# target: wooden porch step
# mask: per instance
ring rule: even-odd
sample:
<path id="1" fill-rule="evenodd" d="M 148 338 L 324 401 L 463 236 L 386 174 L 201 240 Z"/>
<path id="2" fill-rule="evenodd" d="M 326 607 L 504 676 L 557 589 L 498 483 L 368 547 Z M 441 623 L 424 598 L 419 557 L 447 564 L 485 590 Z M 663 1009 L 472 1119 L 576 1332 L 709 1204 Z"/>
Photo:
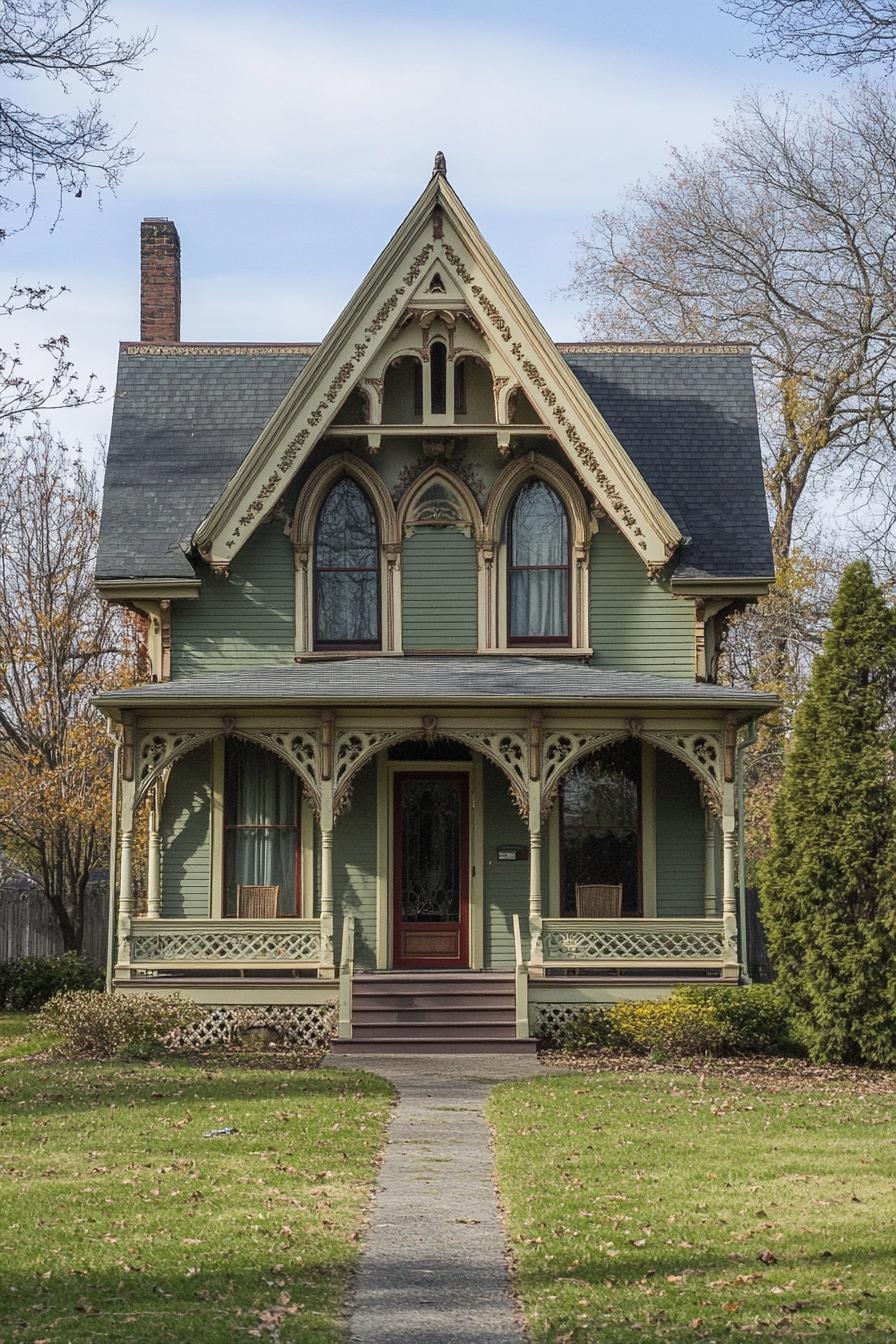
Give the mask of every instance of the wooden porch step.
<path id="1" fill-rule="evenodd" d="M 412 1021 L 399 1017 L 399 1021 L 380 1021 L 376 1023 L 360 1023 L 356 1020 L 352 1020 L 352 1036 L 358 1040 L 366 1040 L 375 1036 L 388 1036 L 397 1041 L 405 1036 L 409 1039 L 421 1034 L 429 1036 L 439 1035 L 450 1036 L 451 1040 L 465 1040 L 474 1036 L 516 1036 L 516 1021 L 511 1017 L 506 1021 L 496 1017 L 474 1017 L 473 1021 L 442 1021 L 431 1019 L 427 1021 Z"/>
<path id="2" fill-rule="evenodd" d="M 358 1009 L 388 1008 L 396 1011 L 413 1010 L 417 1009 L 435 1012 L 449 1012 L 459 1008 L 477 1007 L 486 1012 L 514 1010 L 515 998 L 513 992 L 481 995 L 472 990 L 452 995 L 419 995 L 415 994 L 397 995 L 387 992 L 377 995 L 354 995 L 354 1003 Z"/>
<path id="3" fill-rule="evenodd" d="M 448 1007 L 435 1007 L 415 1005 L 376 1004 L 356 1003 L 353 1007 L 352 1019 L 355 1026 L 369 1025 L 373 1026 L 406 1022 L 413 1024 L 423 1024 L 430 1023 L 437 1027 L 466 1022 L 515 1020 L 515 1005 L 512 1001 L 492 1011 L 492 1004 L 465 1003 Z"/>
<path id="4" fill-rule="evenodd" d="M 393 972 L 355 975 L 352 984 L 352 1040 L 336 1042 L 335 1050 L 354 1053 L 494 1053 L 532 1053 L 535 1041 L 517 1040 L 514 975 L 499 973 L 453 972 Z"/>
<path id="5" fill-rule="evenodd" d="M 437 994 L 453 996 L 460 992 L 488 995 L 513 993 L 514 979 L 512 975 L 459 974 L 439 975 L 433 973 L 422 975 L 413 975 L 384 973 L 380 974 L 356 974 L 353 978 L 353 993 L 358 996 L 377 996 L 384 993 L 396 995 L 415 994 Z"/>
<path id="6" fill-rule="evenodd" d="M 466 1039 L 448 1039 L 444 1036 L 434 1036 L 415 1034 L 410 1038 L 399 1038 L 389 1037 L 373 1040 L 357 1038 L 333 1041 L 331 1047 L 333 1053 L 342 1054 L 534 1054 L 537 1048 L 534 1039 L 521 1040 L 509 1037 L 484 1036 Z"/>

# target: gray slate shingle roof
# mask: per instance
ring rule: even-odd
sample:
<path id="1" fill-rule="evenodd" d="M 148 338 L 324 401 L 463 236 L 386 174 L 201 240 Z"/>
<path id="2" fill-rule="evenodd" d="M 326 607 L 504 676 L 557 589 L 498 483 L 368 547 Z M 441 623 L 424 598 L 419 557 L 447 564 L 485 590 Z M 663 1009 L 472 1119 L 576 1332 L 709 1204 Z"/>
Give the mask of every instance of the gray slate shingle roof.
<path id="1" fill-rule="evenodd" d="M 691 543 L 681 550 L 675 577 L 754 577 L 774 574 L 761 462 L 751 360 L 749 354 L 583 353 L 562 351 L 568 363 L 662 504 Z"/>
<path id="2" fill-rule="evenodd" d="M 184 353 L 154 353 L 122 346 L 110 438 L 97 569 L 97 578 L 191 578 L 194 573 L 183 547 L 217 498 L 308 359 L 308 348 L 205 347 Z M 681 551 L 675 577 L 753 577 L 773 574 L 762 480 L 751 365 L 749 354 L 611 352 L 561 348 L 561 352 L 649 484 L 691 543 Z"/>
<path id="3" fill-rule="evenodd" d="M 96 698 L 98 706 L 171 707 L 178 703 L 199 706 L 202 702 L 231 700 L 245 705 L 276 702 L 333 705 L 344 703 L 438 704 L 492 702 L 599 704 L 603 706 L 663 705 L 760 711 L 778 704 L 773 696 L 676 679 L 594 668 L 586 665 L 539 658 L 474 656 L 470 657 L 420 657 L 325 660 L 156 683 L 125 691 L 105 693 Z"/>
<path id="4" fill-rule="evenodd" d="M 284 353 L 134 354 L 121 347 L 106 470 L 96 578 L 194 578 L 195 573 L 183 547 L 233 475 L 256 438 L 310 356 L 285 349 Z"/>

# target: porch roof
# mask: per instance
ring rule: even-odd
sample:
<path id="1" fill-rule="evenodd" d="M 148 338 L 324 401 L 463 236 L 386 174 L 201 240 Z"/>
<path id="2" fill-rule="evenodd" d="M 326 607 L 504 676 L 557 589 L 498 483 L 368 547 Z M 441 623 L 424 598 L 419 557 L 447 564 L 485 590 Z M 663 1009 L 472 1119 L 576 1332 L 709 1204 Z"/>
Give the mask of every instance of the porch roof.
<path id="1" fill-rule="evenodd" d="M 605 708 L 665 707 L 739 711 L 742 718 L 753 717 L 777 706 L 776 696 L 703 683 L 593 667 L 578 663 L 530 657 L 496 656 L 343 658 L 187 678 L 101 694 L 93 702 L 102 709 L 190 708 L 268 704 L 330 707 L 349 704 L 408 705 L 476 705 L 589 704 Z"/>

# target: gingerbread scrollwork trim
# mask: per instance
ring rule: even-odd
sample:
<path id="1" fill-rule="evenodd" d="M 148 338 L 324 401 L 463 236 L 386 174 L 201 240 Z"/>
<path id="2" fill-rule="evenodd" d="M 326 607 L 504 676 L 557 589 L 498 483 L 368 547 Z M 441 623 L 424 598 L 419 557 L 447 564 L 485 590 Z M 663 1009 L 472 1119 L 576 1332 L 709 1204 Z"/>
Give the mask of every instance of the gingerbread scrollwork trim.
<path id="1" fill-rule="evenodd" d="M 208 730 L 181 730 L 177 731 L 155 730 L 140 739 L 138 755 L 137 789 L 135 796 L 135 807 L 142 803 L 158 779 L 179 759 L 215 736 L 215 732 Z"/>

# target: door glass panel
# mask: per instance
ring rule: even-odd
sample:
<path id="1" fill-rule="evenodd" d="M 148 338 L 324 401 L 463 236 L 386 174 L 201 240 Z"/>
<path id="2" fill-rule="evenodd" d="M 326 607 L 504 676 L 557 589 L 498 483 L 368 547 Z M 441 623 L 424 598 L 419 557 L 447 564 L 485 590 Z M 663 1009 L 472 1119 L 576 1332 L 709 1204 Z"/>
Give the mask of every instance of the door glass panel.
<path id="1" fill-rule="evenodd" d="M 435 778 L 431 779 L 403 779 L 401 785 L 401 883 L 402 901 L 401 918 L 402 922 L 455 923 L 460 919 L 461 790 L 456 780 Z"/>

